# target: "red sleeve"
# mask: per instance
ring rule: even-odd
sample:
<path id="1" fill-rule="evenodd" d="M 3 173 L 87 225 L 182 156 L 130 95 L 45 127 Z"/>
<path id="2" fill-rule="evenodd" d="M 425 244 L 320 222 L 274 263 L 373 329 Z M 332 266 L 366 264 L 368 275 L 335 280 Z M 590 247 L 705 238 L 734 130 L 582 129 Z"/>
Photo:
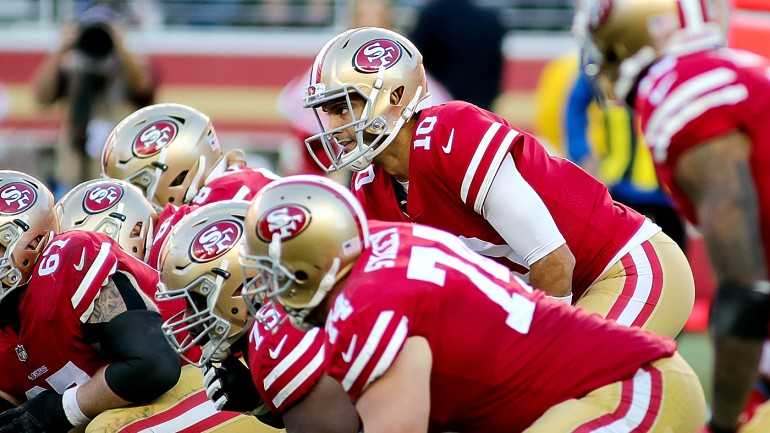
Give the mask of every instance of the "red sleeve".
<path id="1" fill-rule="evenodd" d="M 118 261 L 116 252 L 120 247 L 108 236 L 97 233 L 75 230 L 54 237 L 41 256 L 35 269 L 35 276 L 43 287 L 51 293 L 51 299 L 58 299 L 59 308 L 71 308 L 82 323 L 86 321 L 93 310 L 94 303 L 102 288 L 117 269 Z"/>
<path id="2" fill-rule="evenodd" d="M 373 309 L 358 309 L 355 315 L 346 319 L 345 308 L 343 304 L 347 302 L 343 294 L 337 298 L 331 317 L 338 317 L 328 339 L 332 344 L 328 374 L 339 381 L 354 402 L 367 387 L 389 369 L 409 335 L 409 320 L 404 314 L 391 310 L 382 310 L 378 307 Z"/>
<path id="3" fill-rule="evenodd" d="M 266 304 L 260 311 L 260 320 L 253 325 L 249 338 L 249 362 L 255 386 L 272 412 L 281 414 L 309 393 L 325 372 L 326 362 L 325 335 L 323 329 L 315 328 L 307 332 L 299 331 L 287 320 L 284 311 L 275 308 L 270 304 Z"/>
<path id="4" fill-rule="evenodd" d="M 222 175 L 213 179 L 203 186 L 193 200 L 193 204 L 200 205 L 227 200 L 251 200 L 257 192 L 274 180 L 279 177 L 266 169 L 252 169 L 247 167 L 239 168 L 229 169 Z"/>
<path id="5" fill-rule="evenodd" d="M 457 101 L 422 111 L 413 140 L 413 149 L 410 163 L 417 167 L 431 167 L 418 173 L 410 172 L 410 176 L 415 175 L 435 176 L 431 181 L 447 188 L 467 206 L 479 213 L 494 178 L 506 154 L 510 152 L 515 140 L 525 134 L 500 117 L 465 102 Z"/>

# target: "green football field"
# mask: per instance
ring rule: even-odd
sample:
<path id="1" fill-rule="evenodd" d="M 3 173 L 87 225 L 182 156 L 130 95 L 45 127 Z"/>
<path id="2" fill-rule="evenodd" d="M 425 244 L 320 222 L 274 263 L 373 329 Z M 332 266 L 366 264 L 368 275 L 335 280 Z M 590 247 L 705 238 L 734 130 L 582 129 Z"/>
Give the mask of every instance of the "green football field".
<path id="1" fill-rule="evenodd" d="M 677 338 L 680 353 L 689 363 L 698 375 L 703 386 L 707 401 L 710 401 L 711 393 L 711 370 L 712 354 L 709 337 L 707 333 L 682 332 Z"/>

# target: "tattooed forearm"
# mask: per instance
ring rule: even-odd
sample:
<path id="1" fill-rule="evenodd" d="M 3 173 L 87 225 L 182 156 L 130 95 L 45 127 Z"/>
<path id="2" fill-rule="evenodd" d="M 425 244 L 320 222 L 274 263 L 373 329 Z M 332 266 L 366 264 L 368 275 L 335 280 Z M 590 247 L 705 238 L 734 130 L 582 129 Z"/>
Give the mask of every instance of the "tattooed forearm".
<path id="1" fill-rule="evenodd" d="M 99 295 L 95 301 L 94 310 L 88 319 L 87 323 L 106 323 L 118 315 L 126 310 L 126 306 L 114 282 L 110 278 L 107 284 L 101 290 Z"/>

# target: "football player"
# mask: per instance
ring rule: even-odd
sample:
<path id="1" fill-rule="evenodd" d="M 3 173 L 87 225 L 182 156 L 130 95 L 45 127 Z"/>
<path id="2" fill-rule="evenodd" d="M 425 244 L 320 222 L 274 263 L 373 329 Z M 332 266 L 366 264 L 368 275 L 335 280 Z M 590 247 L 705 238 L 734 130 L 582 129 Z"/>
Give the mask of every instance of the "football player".
<path id="1" fill-rule="evenodd" d="M 166 103 L 147 106 L 129 115 L 113 130 L 104 147 L 102 157 L 103 176 L 126 180 L 142 189 L 160 213 L 167 204 L 179 205 L 192 203 L 200 205 L 219 200 L 232 199 L 245 200 L 253 196 L 254 192 L 276 177 L 270 170 L 248 168 L 245 163 L 243 151 L 236 148 L 223 154 L 215 129 L 208 116 L 191 107 L 179 104 Z M 212 186 L 210 182 L 224 176 L 229 177 Z"/>
<path id="2" fill-rule="evenodd" d="M 325 326 L 330 352 L 328 372 L 341 383 L 355 404 L 366 431 L 540 432 L 547 433 L 595 431 L 696 432 L 705 420 L 705 398 L 696 375 L 676 351 L 674 340 L 621 325 L 549 298 L 510 273 L 507 267 L 474 253 L 461 240 L 446 232 L 419 224 L 367 221 L 363 209 L 350 191 L 325 178 L 316 176 L 291 176 L 270 185 L 257 194 L 247 214 L 243 257 L 263 269 L 260 278 L 243 290 L 248 302 L 264 294 L 280 303 L 299 326 Z"/>
<path id="3" fill-rule="evenodd" d="M 76 186 L 61 198 L 55 207 L 61 231 L 76 230 L 87 230 L 103 233 L 113 238 L 123 250 L 142 260 L 146 258 L 152 239 L 152 235 L 157 214 L 140 189 L 126 181 L 115 179 L 94 179 Z M 259 425 L 256 421 L 231 412 L 217 412 L 204 391 L 203 377 L 196 367 L 184 365 L 181 378 L 177 385 L 160 399 L 147 406 L 137 406 L 127 409 L 104 411 L 89 424 L 85 432 L 130 431 L 140 425 L 146 428 L 172 422 L 176 429 L 205 427 L 211 432 L 237 432 L 247 429 L 255 429 Z M 180 299 L 175 302 L 165 302 L 158 305 L 162 318 L 167 320 L 185 309 L 185 301 Z M 154 286 L 142 287 L 148 297 L 153 298 L 157 290 Z M 192 407 L 196 409 L 196 418 L 185 415 Z"/>
<path id="4" fill-rule="evenodd" d="M 322 142 L 331 164 L 323 168 L 330 172 L 346 166 L 356 171 L 351 186 L 370 218 L 426 224 L 449 231 L 464 240 L 473 250 L 505 263 L 511 270 L 527 275 L 529 282 L 549 295 L 577 305 L 628 326 L 638 326 L 670 337 L 679 334 L 694 303 L 694 280 L 684 253 L 657 225 L 631 209 L 612 200 L 605 186 L 569 161 L 549 155 L 533 136 L 509 124 L 506 120 L 466 102 L 456 101 L 430 107 L 421 55 L 409 40 L 393 31 L 377 28 L 360 28 L 344 32 L 327 43 L 317 55 L 303 105 L 314 110 L 324 130 L 307 140 Z"/>
<path id="5" fill-rule="evenodd" d="M 714 344 L 714 370 L 711 427 L 712 432 L 735 432 L 738 426 L 738 418 L 757 375 L 758 364 L 770 317 L 770 284 L 768 280 L 770 253 L 770 173 L 766 168 L 770 160 L 770 134 L 766 125 L 770 119 L 770 64 L 768 60 L 750 52 L 726 47 L 717 4 L 695 0 L 616 0 L 587 2 L 575 17 L 575 32 L 594 61 L 590 66 L 599 71 L 600 83 L 610 83 L 608 94 L 634 107 L 651 150 L 659 178 L 673 197 L 684 216 L 699 228 L 705 239 L 717 283 L 709 330 Z M 755 415 L 755 425 L 746 426 L 742 431 L 770 431 L 770 410 L 768 406 L 763 420 Z"/>
<path id="6" fill-rule="evenodd" d="M 158 223 L 153 243 L 148 254 L 147 263 L 157 268 L 160 248 L 171 227 L 196 207 L 221 200 L 249 200 L 261 188 L 276 178 L 275 174 L 264 168 L 255 169 L 246 166 L 243 151 L 235 149 L 223 154 L 214 126 L 207 115 L 191 107 L 179 104 L 166 103 L 152 105 L 138 110 L 127 117 L 114 129 L 103 150 L 102 161 L 103 176 L 112 178 L 123 179 L 139 187 L 159 213 Z"/>
<path id="7" fill-rule="evenodd" d="M 66 432 L 75 427 L 82 428 L 93 418 L 108 409 L 150 402 L 171 389 L 180 377 L 180 361 L 165 341 L 160 328 L 162 321 L 153 300 L 144 293 L 158 283 L 157 272 L 119 247 L 113 239 L 102 233 L 74 230 L 60 234 L 52 194 L 41 182 L 24 173 L 4 169 L 0 174 L 0 319 L 0 389 L 4 398 L 0 400 L 0 432 Z"/>
<path id="8" fill-rule="evenodd" d="M 112 238 L 128 253 L 141 260 L 146 261 L 158 216 L 150 202 L 144 197 L 141 190 L 128 182 L 117 179 L 94 179 L 79 184 L 66 193 L 56 204 L 55 208 L 61 231 L 76 230 L 84 230 L 104 233 Z"/>
<path id="9" fill-rule="evenodd" d="M 238 247 L 245 231 L 244 220 L 250 202 L 238 201 L 223 201 L 201 207 L 183 218 L 171 231 L 160 255 L 161 282 L 157 296 L 160 301 L 183 299 L 187 305 L 186 312 L 166 321 L 162 327 L 169 341 L 180 355 L 204 369 L 207 390 L 218 409 L 243 412 L 255 415 L 265 423 L 293 431 L 336 432 L 358 432 L 359 423 L 357 413 L 339 383 L 325 374 L 325 336 L 322 330 L 316 329 L 305 333 L 284 322 L 285 312 L 269 303 L 249 311 L 240 291 L 244 281 L 252 283 L 261 270 L 256 266 L 244 266 L 243 279 L 238 264 Z M 197 346 L 203 346 L 203 355 L 201 359 L 188 358 L 190 350 Z M 236 357 L 244 355 L 245 365 Z M 181 339 L 176 336 L 186 334 L 187 338 Z"/>

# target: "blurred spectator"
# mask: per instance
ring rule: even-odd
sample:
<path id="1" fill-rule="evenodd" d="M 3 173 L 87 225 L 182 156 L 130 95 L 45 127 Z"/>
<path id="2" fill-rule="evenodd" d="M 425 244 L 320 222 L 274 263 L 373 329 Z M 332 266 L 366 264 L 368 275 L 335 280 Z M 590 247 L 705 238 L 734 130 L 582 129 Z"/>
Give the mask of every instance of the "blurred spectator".
<path id="1" fill-rule="evenodd" d="M 567 101 L 565 121 L 567 144 L 566 155 L 573 161 L 604 183 L 608 187 L 613 199 L 630 207 L 645 215 L 658 225 L 684 250 L 685 246 L 685 234 L 684 227 L 674 208 L 671 200 L 661 188 L 657 180 L 651 154 L 635 123 L 630 107 L 606 100 L 597 94 L 589 76 L 580 68 Z M 588 109 L 593 105 L 598 105 L 602 116 L 600 121 L 603 125 L 603 143 L 589 143 L 588 129 L 589 125 Z"/>
<path id="2" fill-rule="evenodd" d="M 430 53 L 424 60 L 424 66 L 437 80 L 443 84 L 454 98 L 471 103 L 491 111 L 493 103 L 501 91 L 501 82 L 504 60 L 502 45 L 505 34 L 505 29 L 494 11 L 481 8 L 473 4 L 471 0 L 433 0 L 420 11 L 418 20 L 409 38 L 422 53 Z"/>
<path id="3" fill-rule="evenodd" d="M 284 175 L 306 173 L 323 175 L 324 173 L 313 160 L 304 144 L 304 139 L 314 134 L 309 132 L 317 129 L 316 119 L 312 111 L 303 108 L 302 101 L 310 72 L 309 67 L 308 70 L 290 81 L 283 89 L 278 98 L 277 103 L 278 109 L 282 116 L 289 121 L 294 139 L 291 145 L 285 146 L 281 155 L 282 166 L 279 171 Z M 390 0 L 354 0 L 349 9 L 350 13 L 349 18 L 350 28 L 363 27 L 377 27 L 389 29 L 393 27 L 393 13 Z M 453 98 L 438 81 L 428 74 L 427 80 L 428 90 L 433 96 L 433 104 L 445 103 Z M 350 174 L 346 172 L 337 172 L 331 176 L 346 177 Z M 347 183 L 347 179 L 337 178 L 343 183 Z"/>
<path id="4" fill-rule="evenodd" d="M 45 106 L 61 103 L 63 107 L 62 125 L 57 154 L 56 178 L 50 180 L 57 192 L 63 192 L 74 185 L 99 176 L 98 158 L 109 133 L 119 121 L 135 110 L 153 102 L 156 80 L 148 60 L 126 49 L 117 16 L 107 5 L 97 5 L 85 11 L 75 23 L 65 23 L 59 47 L 44 60 L 36 72 L 32 84 L 37 102 Z"/>

